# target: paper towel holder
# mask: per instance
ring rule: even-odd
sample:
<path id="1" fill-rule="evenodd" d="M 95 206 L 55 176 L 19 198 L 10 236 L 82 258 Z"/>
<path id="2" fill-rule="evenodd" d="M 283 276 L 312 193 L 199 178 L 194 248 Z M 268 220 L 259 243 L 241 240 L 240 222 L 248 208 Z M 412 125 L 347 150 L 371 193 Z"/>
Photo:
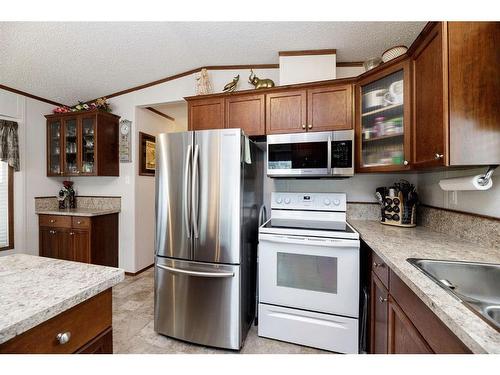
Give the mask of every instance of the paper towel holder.
<path id="1" fill-rule="evenodd" d="M 493 165 L 489 166 L 487 171 L 483 176 L 479 178 L 478 183 L 482 186 L 486 186 L 489 182 L 495 169 L 499 166 L 497 165 Z"/>

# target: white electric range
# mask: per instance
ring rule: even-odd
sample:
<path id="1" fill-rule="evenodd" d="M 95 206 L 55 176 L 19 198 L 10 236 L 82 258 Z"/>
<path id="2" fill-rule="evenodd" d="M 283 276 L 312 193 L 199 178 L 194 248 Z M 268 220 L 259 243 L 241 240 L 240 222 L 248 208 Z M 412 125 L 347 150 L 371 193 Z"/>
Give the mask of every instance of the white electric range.
<path id="1" fill-rule="evenodd" d="M 359 294 L 360 250 L 359 234 L 346 222 L 346 193 L 284 193 L 272 192 L 271 218 L 259 228 L 259 318 L 258 335 L 261 336 L 342 353 L 359 353 Z"/>

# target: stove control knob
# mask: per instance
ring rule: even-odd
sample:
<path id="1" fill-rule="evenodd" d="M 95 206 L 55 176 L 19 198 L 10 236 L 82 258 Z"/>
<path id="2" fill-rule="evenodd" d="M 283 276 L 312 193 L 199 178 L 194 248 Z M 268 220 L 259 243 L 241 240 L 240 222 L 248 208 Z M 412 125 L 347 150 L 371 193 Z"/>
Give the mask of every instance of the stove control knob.
<path id="1" fill-rule="evenodd" d="M 286 197 L 284 200 L 285 205 L 286 204 L 289 204 L 291 202 L 290 198 Z"/>
<path id="2" fill-rule="evenodd" d="M 333 201 L 333 202 L 335 206 L 341 205 L 340 204 L 340 200 L 336 199 Z"/>
<path id="3" fill-rule="evenodd" d="M 325 200 L 324 198 L 324 204 L 325 206 L 329 206 L 331 202 L 327 197 Z"/>
<path id="4" fill-rule="evenodd" d="M 281 204 L 282 202 L 282 198 L 281 197 L 277 197 L 276 199 L 276 203 Z"/>

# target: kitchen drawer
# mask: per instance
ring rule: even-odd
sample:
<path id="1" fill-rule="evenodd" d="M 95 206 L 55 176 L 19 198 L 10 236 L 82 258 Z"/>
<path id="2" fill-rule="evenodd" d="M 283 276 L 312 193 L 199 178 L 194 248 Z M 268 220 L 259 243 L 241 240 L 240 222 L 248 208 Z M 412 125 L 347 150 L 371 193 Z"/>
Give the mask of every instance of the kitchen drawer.
<path id="1" fill-rule="evenodd" d="M 55 215 L 39 215 L 39 225 L 41 226 L 48 227 L 67 228 L 71 228 L 71 217 L 69 216 Z"/>
<path id="2" fill-rule="evenodd" d="M 385 262 L 373 251 L 372 252 L 372 271 L 375 273 L 386 288 L 389 289 L 389 268 Z"/>
<path id="3" fill-rule="evenodd" d="M 90 227 L 91 223 L 91 219 L 88 217 L 83 217 L 73 216 L 72 219 L 72 227 L 76 229 L 80 228 L 85 229 Z"/>
<path id="4" fill-rule="evenodd" d="M 106 330 L 112 326 L 112 294 L 110 288 L 103 292 L 58 315 L 18 336 L 0 345 L 0 353 L 56 354 L 62 354 L 73 353 L 85 346 Z M 68 342 L 64 344 L 60 344 L 56 337 L 60 333 L 64 333 L 69 332 L 71 336 Z"/>
<path id="5" fill-rule="evenodd" d="M 357 354 L 359 352 L 358 343 L 358 319 L 344 317 L 289 308 L 259 303 L 259 315 L 258 335 L 262 337 L 266 337 L 294 343 L 341 353 Z"/>

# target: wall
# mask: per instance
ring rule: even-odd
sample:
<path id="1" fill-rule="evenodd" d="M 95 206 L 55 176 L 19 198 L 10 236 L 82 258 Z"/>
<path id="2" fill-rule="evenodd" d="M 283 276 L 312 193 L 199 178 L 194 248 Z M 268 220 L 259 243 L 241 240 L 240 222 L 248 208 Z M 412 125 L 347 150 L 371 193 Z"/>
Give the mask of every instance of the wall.
<path id="1" fill-rule="evenodd" d="M 136 221 L 143 217 L 154 217 L 154 205 L 135 205 L 136 197 L 142 192 L 136 188 L 136 180 L 140 178 L 137 174 L 137 155 L 138 133 L 139 127 L 146 126 L 141 124 L 141 112 L 135 108 L 149 106 L 154 107 L 168 103 L 178 103 L 183 101 L 183 97 L 195 95 L 196 75 L 191 75 L 116 97 L 109 100 L 114 113 L 133 122 L 132 127 L 132 147 L 133 163 L 120 163 L 120 177 L 82 177 L 74 178 L 75 184 L 78 194 L 85 195 L 113 195 L 122 197 L 122 210 L 120 214 L 119 239 L 119 266 L 129 272 L 136 272 L 149 265 L 148 262 L 152 253 L 148 247 L 135 248 L 139 242 L 149 235 L 141 233 L 136 227 Z M 239 73 L 241 85 L 238 89 L 247 89 L 252 87 L 245 81 L 250 71 L 246 70 L 231 70 L 209 71 L 209 76 L 215 91 L 221 91 L 224 85 Z M 256 69 L 256 74 L 262 77 L 275 77 L 276 69 Z M 154 194 L 149 199 L 154 203 Z M 148 241 L 153 238 L 148 237 Z"/>
<path id="2" fill-rule="evenodd" d="M 458 191 L 457 196 L 456 205 L 453 201 L 453 192 L 449 191 L 443 191 L 438 184 L 440 179 L 465 176 L 471 176 L 485 173 L 487 168 L 483 167 L 473 169 L 424 173 L 418 175 L 418 183 L 420 198 L 422 203 L 437 207 L 485 215 L 500 218 L 500 169 L 496 170 L 493 175 L 493 184 L 492 188 L 486 191 Z"/>
<path id="3" fill-rule="evenodd" d="M 187 131 L 188 127 L 188 122 L 187 103 L 184 101 L 181 102 L 156 106 L 154 108 L 174 118 L 174 122 L 173 126 L 170 131 L 174 132 L 177 131 Z"/>
<path id="4" fill-rule="evenodd" d="M 2 251 L 0 255 L 6 255 L 14 253 L 24 253 L 38 255 L 38 219 L 35 213 L 34 196 L 53 195 L 59 190 L 61 179 L 47 179 L 46 174 L 46 166 L 45 119 L 44 115 L 52 111 L 54 106 L 0 89 L 0 96 L 5 97 L 15 98 L 17 102 L 17 114 L 11 114 L 15 117 L 9 119 L 18 122 L 19 126 L 18 130 L 20 153 L 20 171 L 14 173 L 14 250 Z"/>
<path id="5" fill-rule="evenodd" d="M 154 213 L 155 207 L 155 181 L 154 177 L 144 176 L 139 176 L 139 163 L 136 163 L 135 194 L 135 223 L 134 227 L 135 235 L 135 269 L 139 270 L 150 265 L 154 262 L 154 251 L 155 217 Z M 137 135 L 139 131 L 156 136 L 161 133 L 174 130 L 174 122 L 143 108 L 137 107 L 135 115 L 136 131 Z M 139 151 L 137 148 L 136 155 L 138 161 L 139 155 Z"/>
<path id="6" fill-rule="evenodd" d="M 336 77 L 337 79 L 354 77 L 359 75 L 365 72 L 365 71 L 364 67 L 353 66 L 349 67 L 341 67 L 337 66 L 336 71 Z"/>
<path id="7" fill-rule="evenodd" d="M 327 54 L 323 55 L 308 55 L 286 56 L 279 56 L 279 85 L 285 85 L 334 79 L 336 78 L 336 54 Z"/>
<path id="8" fill-rule="evenodd" d="M 270 209 L 271 195 L 271 191 L 288 192 L 343 192 L 347 193 L 347 202 L 377 202 L 374 195 L 376 187 L 385 186 L 389 186 L 401 179 L 405 179 L 416 185 L 417 183 L 417 175 L 413 174 L 356 174 L 355 176 L 343 179 L 280 179 L 265 177 L 264 182 L 264 201 L 269 215 Z"/>

